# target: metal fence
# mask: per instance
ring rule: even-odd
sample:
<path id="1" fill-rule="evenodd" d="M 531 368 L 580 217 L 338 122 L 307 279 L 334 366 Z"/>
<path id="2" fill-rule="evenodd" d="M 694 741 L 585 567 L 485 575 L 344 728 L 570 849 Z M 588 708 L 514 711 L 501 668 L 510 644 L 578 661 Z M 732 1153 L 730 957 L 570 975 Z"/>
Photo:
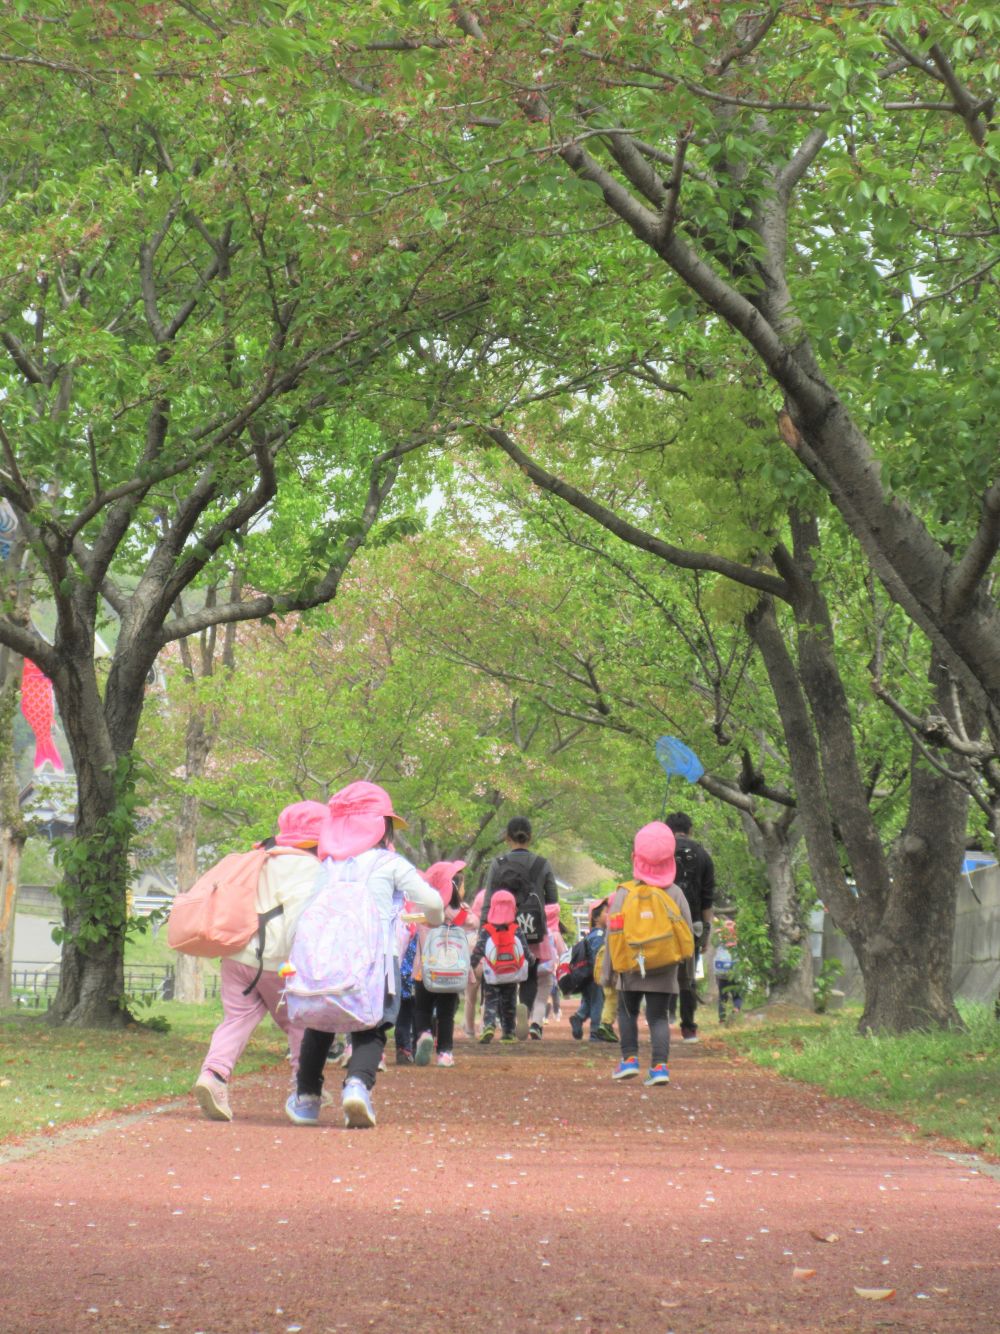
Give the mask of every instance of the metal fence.
<path id="1" fill-rule="evenodd" d="M 37 1009 L 49 1008 L 58 988 L 60 971 L 59 964 L 29 963 L 17 964 L 12 970 L 12 991 L 17 1004 Z M 174 994 L 174 965 L 132 965 L 125 968 L 125 994 L 129 1000 L 171 1000 Z M 207 975 L 204 979 L 205 995 L 207 999 L 217 997 L 219 990 L 219 975 Z"/>

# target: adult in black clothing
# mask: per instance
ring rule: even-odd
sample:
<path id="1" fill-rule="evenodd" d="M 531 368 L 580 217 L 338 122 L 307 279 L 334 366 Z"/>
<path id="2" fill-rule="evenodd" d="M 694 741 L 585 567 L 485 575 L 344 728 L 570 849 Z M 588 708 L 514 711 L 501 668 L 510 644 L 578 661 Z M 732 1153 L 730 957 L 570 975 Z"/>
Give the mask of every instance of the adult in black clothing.
<path id="1" fill-rule="evenodd" d="M 493 859 L 487 871 L 485 896 L 481 919 L 485 921 L 494 889 L 502 886 L 504 868 L 516 863 L 525 870 L 544 912 L 544 904 L 558 903 L 559 897 L 554 873 L 547 859 L 532 852 L 529 847 L 532 835 L 532 828 L 527 816 L 515 816 L 509 820 L 506 830 L 507 851 Z M 526 1009 L 518 1014 L 519 1031 L 527 1022 L 536 998 L 538 985 L 537 962 L 539 950 L 547 948 L 547 937 L 541 943 L 530 943 L 532 963 L 528 978 L 519 986 L 519 1003 Z M 541 1026 L 533 1026 L 532 1037 L 541 1038 Z M 522 1030 L 518 1036 L 527 1036 Z"/>
<path id="2" fill-rule="evenodd" d="M 692 822 L 689 816 L 681 811 L 668 816 L 665 822 L 675 834 L 676 844 L 675 854 L 676 872 L 675 882 L 684 894 L 689 906 L 696 936 L 696 953 L 689 970 L 681 970 L 679 977 L 680 992 L 679 1001 L 682 1040 L 691 1043 L 698 1041 L 698 1028 L 695 1018 L 697 1000 L 694 989 L 694 969 L 697 957 L 706 950 L 712 925 L 715 884 L 714 864 L 710 855 L 704 847 L 691 837 Z"/>

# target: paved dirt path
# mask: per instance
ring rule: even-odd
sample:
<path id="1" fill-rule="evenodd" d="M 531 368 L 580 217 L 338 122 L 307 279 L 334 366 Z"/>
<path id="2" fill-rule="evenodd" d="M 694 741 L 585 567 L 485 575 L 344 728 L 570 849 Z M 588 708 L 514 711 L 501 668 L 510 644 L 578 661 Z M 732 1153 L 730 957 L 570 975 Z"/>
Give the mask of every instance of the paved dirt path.
<path id="1" fill-rule="evenodd" d="M 574 1045 L 563 1028 L 513 1051 L 460 1044 L 454 1070 L 390 1068 L 375 1090 L 379 1127 L 371 1132 L 343 1132 L 333 1108 L 320 1129 L 295 1129 L 283 1118 L 284 1071 L 237 1079 L 232 1092 L 237 1118 L 231 1125 L 206 1122 L 189 1100 L 111 1123 L 91 1138 L 56 1137 L 37 1152 L 0 1156 L 0 1329 L 5 1334 L 65 1334 L 81 1330 L 223 1334 L 322 1334 L 331 1330 L 515 1331 L 769 1332 L 910 1330 L 965 1333 L 1000 1330 L 1000 1180 L 949 1158 L 899 1125 L 737 1063 L 710 1045 L 674 1049 L 669 1089 L 615 1084 L 608 1077 L 616 1049 Z M 891 1301 L 860 1298 L 854 1288 L 896 1290 Z"/>

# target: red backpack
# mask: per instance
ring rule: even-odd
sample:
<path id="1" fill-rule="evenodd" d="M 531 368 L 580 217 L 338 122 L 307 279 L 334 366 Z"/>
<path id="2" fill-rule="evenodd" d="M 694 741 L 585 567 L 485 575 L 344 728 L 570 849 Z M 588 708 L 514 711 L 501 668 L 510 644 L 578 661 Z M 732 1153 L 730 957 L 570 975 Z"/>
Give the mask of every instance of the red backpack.
<path id="1" fill-rule="evenodd" d="M 485 928 L 488 938 L 484 954 L 484 980 L 491 984 L 520 982 L 526 980 L 528 973 L 528 961 L 521 941 L 518 937 L 516 922 L 503 925 L 486 924 Z"/>

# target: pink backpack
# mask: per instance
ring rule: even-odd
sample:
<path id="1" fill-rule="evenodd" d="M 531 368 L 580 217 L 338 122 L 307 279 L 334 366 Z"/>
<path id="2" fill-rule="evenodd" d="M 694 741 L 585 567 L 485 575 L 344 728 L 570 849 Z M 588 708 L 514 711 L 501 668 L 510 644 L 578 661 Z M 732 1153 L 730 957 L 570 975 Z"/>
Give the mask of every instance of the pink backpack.
<path id="1" fill-rule="evenodd" d="M 280 904 L 263 913 L 257 911 L 257 892 L 260 876 L 266 873 L 269 860 L 277 855 L 313 856 L 302 849 L 276 847 L 269 850 L 259 846 L 246 851 L 229 854 L 203 874 L 189 890 L 175 897 L 168 918 L 168 945 L 179 952 L 201 957 L 223 957 L 240 952 L 257 936 L 257 973 L 242 993 L 248 996 L 262 975 L 267 923 L 284 911 Z"/>
<path id="2" fill-rule="evenodd" d="M 270 857 L 285 855 L 311 855 L 296 849 L 254 847 L 248 851 L 228 854 L 203 874 L 190 889 L 174 898 L 167 924 L 168 945 L 179 952 L 200 957 L 224 957 L 238 952 L 247 946 L 258 931 L 262 934 L 267 921 L 282 912 L 281 906 L 259 915 L 256 906 L 259 879 Z"/>
<path id="3" fill-rule="evenodd" d="M 394 854 L 388 853 L 374 860 L 364 880 L 356 879 L 350 862 L 338 865 L 329 860 L 323 863 L 322 879 L 299 917 L 290 958 L 291 974 L 284 992 L 289 1018 L 296 1024 L 321 1031 L 343 1034 L 376 1027 L 382 1021 L 387 983 L 393 980 L 391 937 L 383 928 L 381 914 L 366 882 L 376 867 Z"/>

